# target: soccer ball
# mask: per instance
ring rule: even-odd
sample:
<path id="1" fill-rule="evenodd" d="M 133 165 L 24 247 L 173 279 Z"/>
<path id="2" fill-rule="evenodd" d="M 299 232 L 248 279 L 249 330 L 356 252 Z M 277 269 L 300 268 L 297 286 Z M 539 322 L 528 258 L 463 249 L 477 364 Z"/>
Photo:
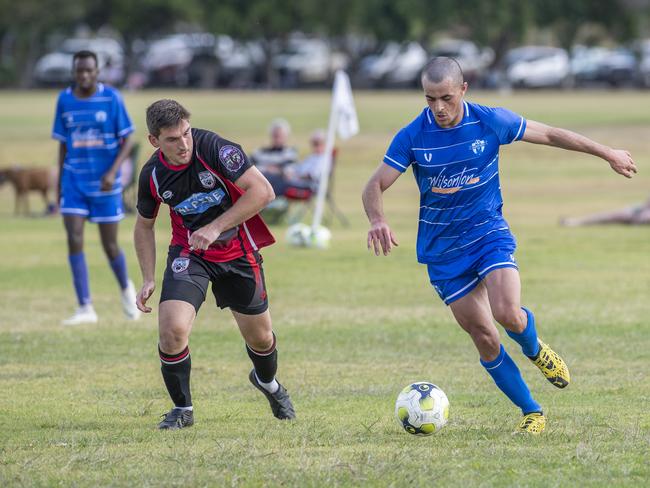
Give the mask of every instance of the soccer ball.
<path id="1" fill-rule="evenodd" d="M 313 247 L 323 249 L 328 247 L 331 237 L 331 232 L 326 227 L 320 226 L 314 232 L 311 226 L 303 223 L 299 223 L 292 225 L 287 229 L 285 237 L 289 245 L 296 247 Z"/>
<path id="2" fill-rule="evenodd" d="M 416 382 L 405 387 L 398 395 L 395 406 L 395 415 L 400 425 L 410 434 L 424 436 L 430 435 L 439 430 L 447 423 L 449 412 L 449 402 L 445 393 L 437 386 L 428 382 Z"/>

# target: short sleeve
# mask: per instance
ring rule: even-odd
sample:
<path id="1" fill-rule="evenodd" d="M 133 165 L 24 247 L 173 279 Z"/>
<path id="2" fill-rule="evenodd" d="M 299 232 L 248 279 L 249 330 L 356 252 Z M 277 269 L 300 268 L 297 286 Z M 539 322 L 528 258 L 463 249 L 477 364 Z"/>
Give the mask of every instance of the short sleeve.
<path id="1" fill-rule="evenodd" d="M 63 106 L 62 99 L 61 95 L 59 95 L 56 106 L 52 132 L 52 138 L 64 143 L 66 142 L 67 138 L 66 136 L 67 132 L 63 122 Z"/>
<path id="2" fill-rule="evenodd" d="M 406 171 L 413 160 L 411 145 L 411 141 L 406 129 L 401 129 L 393 139 L 383 159 L 384 163 L 403 173 Z"/>
<path id="3" fill-rule="evenodd" d="M 526 127 L 526 121 L 522 116 L 507 109 L 499 107 L 494 108 L 482 107 L 485 111 L 485 116 L 483 120 L 497 135 L 500 144 L 505 145 L 519 140 L 523 137 Z"/>
<path id="4" fill-rule="evenodd" d="M 138 194 L 136 207 L 140 215 L 145 218 L 150 219 L 155 218 L 158 212 L 160 201 L 156 193 L 155 185 L 152 173 L 153 165 L 149 164 L 146 164 L 141 171 L 138 182 Z"/>
<path id="5" fill-rule="evenodd" d="M 219 173 L 232 182 L 234 182 L 253 165 L 239 144 L 230 141 L 222 138 L 216 134 L 208 131 L 203 131 L 203 133 L 197 142 L 199 146 L 197 149 L 200 155 L 206 158 L 206 163 L 214 167 Z"/>
<path id="6" fill-rule="evenodd" d="M 123 100 L 119 92 L 115 91 L 114 96 L 115 111 L 116 133 L 118 138 L 123 138 L 134 131 L 134 127 L 127 111 Z"/>

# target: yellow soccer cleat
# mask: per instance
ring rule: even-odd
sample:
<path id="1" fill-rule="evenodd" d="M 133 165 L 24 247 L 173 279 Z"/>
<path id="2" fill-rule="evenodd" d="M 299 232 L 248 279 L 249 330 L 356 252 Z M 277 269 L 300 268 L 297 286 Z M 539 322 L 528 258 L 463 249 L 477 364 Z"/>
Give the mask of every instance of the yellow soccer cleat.
<path id="1" fill-rule="evenodd" d="M 536 435 L 540 434 L 544 431 L 546 423 L 546 418 L 543 414 L 538 412 L 533 412 L 535 413 L 526 414 L 518 425 L 515 431 L 515 434 L 531 434 Z"/>
<path id="2" fill-rule="evenodd" d="M 547 345 L 538 339 L 540 348 L 536 358 L 529 358 L 541 371 L 548 380 L 551 383 L 558 388 L 565 388 L 570 383 L 570 374 L 568 369 L 564 360 Z"/>

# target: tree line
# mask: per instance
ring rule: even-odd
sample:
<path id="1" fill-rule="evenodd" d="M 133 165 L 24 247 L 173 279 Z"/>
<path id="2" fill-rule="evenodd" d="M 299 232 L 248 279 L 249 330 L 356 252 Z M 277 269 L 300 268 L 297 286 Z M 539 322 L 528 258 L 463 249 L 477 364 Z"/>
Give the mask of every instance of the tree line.
<path id="1" fill-rule="evenodd" d="M 19 1 L 0 0 L 0 82 L 19 84 L 25 81 L 35 60 L 45 49 L 47 39 L 53 34 L 70 34 L 77 25 L 84 24 L 93 29 L 109 25 L 121 33 L 128 45 L 134 39 L 145 39 L 191 27 L 243 39 L 281 39 L 293 30 L 339 38 L 354 34 L 377 40 L 417 40 L 426 44 L 441 33 L 472 39 L 479 44 L 491 46 L 498 56 L 508 48 L 529 38 L 531 32 L 550 31 L 555 42 L 567 48 L 581 35 L 604 36 L 618 42 L 623 42 L 647 33 L 650 25 L 650 0 L 523 0 L 330 0 L 326 2 L 319 0 L 77 0 L 23 0 Z"/>

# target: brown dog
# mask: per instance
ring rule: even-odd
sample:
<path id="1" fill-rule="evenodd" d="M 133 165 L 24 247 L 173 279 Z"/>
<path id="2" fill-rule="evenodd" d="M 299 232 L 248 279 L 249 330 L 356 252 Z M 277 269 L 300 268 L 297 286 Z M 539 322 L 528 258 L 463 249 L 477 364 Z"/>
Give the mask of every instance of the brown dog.
<path id="1" fill-rule="evenodd" d="M 0 185 L 7 181 L 13 185 L 15 193 L 15 201 L 14 214 L 19 215 L 22 209 L 23 215 L 29 215 L 29 209 L 28 192 L 33 191 L 41 192 L 48 214 L 55 207 L 52 203 L 49 196 L 50 192 L 55 190 L 57 183 L 57 169 L 49 167 L 28 167 L 14 166 L 16 167 L 0 169 Z"/>

